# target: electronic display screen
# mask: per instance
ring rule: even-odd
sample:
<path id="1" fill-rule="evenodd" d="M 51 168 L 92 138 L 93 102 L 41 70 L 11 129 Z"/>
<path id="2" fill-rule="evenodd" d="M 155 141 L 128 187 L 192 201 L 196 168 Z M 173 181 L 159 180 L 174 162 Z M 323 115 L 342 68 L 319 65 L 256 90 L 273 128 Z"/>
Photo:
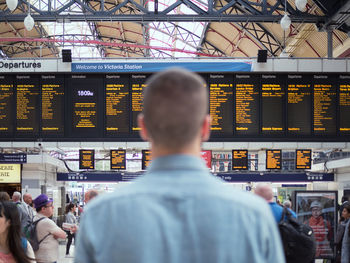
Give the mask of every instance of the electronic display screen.
<path id="1" fill-rule="evenodd" d="M 311 158 L 312 152 L 312 151 L 308 149 L 306 150 L 302 150 L 298 149 L 300 150 L 296 150 L 296 169 L 311 169 L 311 162 L 312 156 Z"/>
<path id="2" fill-rule="evenodd" d="M 94 157 L 95 152 L 94 150 L 90 150 L 82 149 L 84 150 L 79 150 L 79 169 L 94 169 L 95 167 L 95 155 Z"/>
<path id="3" fill-rule="evenodd" d="M 146 170 L 149 165 L 151 161 L 151 150 L 142 150 L 142 170 Z"/>
<path id="4" fill-rule="evenodd" d="M 281 169 L 282 161 L 282 151 L 280 150 L 266 150 L 266 169 Z"/>
<path id="5" fill-rule="evenodd" d="M 350 141 L 350 74 L 332 73 L 327 74 L 307 73 L 276 74 L 260 73 L 200 73 L 206 81 L 206 87 L 209 93 L 209 107 L 208 112 L 211 116 L 211 141 L 265 141 L 269 140 L 284 141 L 320 141 Z M 137 118 L 143 107 L 143 91 L 150 74 L 128 73 L 83 74 L 79 73 L 6 74 L 0 73 L 0 141 L 16 140 L 71 141 L 81 140 L 110 141 L 117 139 L 121 141 L 139 141 Z"/>
<path id="6" fill-rule="evenodd" d="M 13 80 L 12 76 L 10 76 L 0 75 L 0 133 L 3 134 L 12 134 L 14 131 L 14 127 L 13 123 L 14 119 L 14 89 Z"/>
<path id="7" fill-rule="evenodd" d="M 120 170 L 125 170 L 126 168 L 126 151 L 124 150 L 111 150 L 110 153 L 110 169 L 115 170 L 113 169 Z"/>
<path id="8" fill-rule="evenodd" d="M 131 74 L 130 78 L 131 96 L 131 100 L 132 120 L 132 131 L 138 131 L 141 129 L 138 127 L 137 120 L 137 116 L 142 112 L 143 108 L 143 91 L 146 86 L 145 82 L 150 75 L 146 74 Z"/>
<path id="9" fill-rule="evenodd" d="M 50 135 L 55 136 L 64 136 L 64 121 L 65 105 L 64 100 L 65 96 L 64 85 L 64 75 L 57 75 L 51 74 L 49 75 L 42 75 L 41 78 L 41 126 L 41 130 L 42 134 Z"/>
<path id="10" fill-rule="evenodd" d="M 259 94 L 260 76 L 251 74 L 236 74 L 234 82 L 234 121 L 235 119 L 234 128 L 234 133 L 238 135 L 255 135 L 259 134 L 259 109 L 260 105 L 259 100 Z"/>
<path id="11" fill-rule="evenodd" d="M 342 134 L 349 134 L 350 132 L 350 75 L 340 75 L 339 78 L 338 92 L 339 100 L 339 132 Z"/>
<path id="12" fill-rule="evenodd" d="M 121 75 L 112 74 L 106 75 L 105 86 L 105 114 L 106 118 L 105 131 L 107 135 L 112 135 L 125 134 L 129 133 L 130 119 L 130 109 L 129 102 L 130 98 L 129 87 L 129 82 L 128 75 Z"/>
<path id="13" fill-rule="evenodd" d="M 97 76 L 93 75 L 72 75 L 69 84 L 69 89 L 71 92 L 71 104 L 72 110 L 71 109 L 72 118 L 72 128 L 73 136 L 77 137 L 81 137 L 83 135 L 87 137 L 98 137 L 99 133 L 99 92 L 103 84 L 102 79 Z"/>
<path id="14" fill-rule="evenodd" d="M 337 89 L 335 84 L 336 80 L 332 75 L 313 75 L 313 93 L 314 97 L 313 102 L 313 127 L 315 135 L 325 135 L 336 134 L 336 114 L 337 106 L 336 101 L 337 97 L 336 95 Z"/>
<path id="15" fill-rule="evenodd" d="M 15 85 L 16 89 L 16 135 L 28 137 L 37 135 L 39 132 L 39 104 L 40 96 L 39 79 L 37 75 L 16 75 Z"/>
<path id="16" fill-rule="evenodd" d="M 248 170 L 248 150 L 232 150 L 232 170 Z"/>
<path id="17" fill-rule="evenodd" d="M 233 74 L 209 74 L 209 107 L 211 119 L 211 128 L 210 128 L 213 133 L 219 133 L 232 134 L 233 132 Z"/>
<path id="18" fill-rule="evenodd" d="M 262 133 L 269 135 L 276 134 L 284 132 L 284 101 L 285 93 L 284 88 L 283 75 L 271 74 L 263 74 L 261 77 L 261 98 L 262 108 L 261 106 L 262 114 Z"/>
<path id="19" fill-rule="evenodd" d="M 311 135 L 311 97 L 312 93 L 311 80 L 311 75 L 293 74 L 288 74 L 287 79 L 287 130 L 289 134 L 294 135 Z"/>

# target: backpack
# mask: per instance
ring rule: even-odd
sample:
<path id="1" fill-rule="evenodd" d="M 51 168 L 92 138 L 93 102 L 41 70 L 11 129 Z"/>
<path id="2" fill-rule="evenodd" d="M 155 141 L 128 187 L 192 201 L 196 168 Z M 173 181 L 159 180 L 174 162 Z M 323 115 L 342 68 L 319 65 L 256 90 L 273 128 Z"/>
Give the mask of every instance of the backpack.
<path id="1" fill-rule="evenodd" d="M 313 230 L 310 226 L 302 224 L 296 220 L 288 210 L 289 209 L 284 208 L 280 222 L 278 224 L 284 250 L 286 261 L 288 263 L 309 263 L 314 259 L 316 250 L 316 243 Z"/>
<path id="2" fill-rule="evenodd" d="M 35 221 L 30 222 L 25 228 L 24 232 L 26 237 L 30 243 L 34 251 L 37 251 L 39 248 L 40 243 L 47 237 L 51 234 L 50 233 L 45 236 L 44 238 L 39 241 L 37 236 L 37 232 L 36 227 L 37 229 L 37 224 L 42 220 L 46 218 L 47 217 L 43 217 Z"/>

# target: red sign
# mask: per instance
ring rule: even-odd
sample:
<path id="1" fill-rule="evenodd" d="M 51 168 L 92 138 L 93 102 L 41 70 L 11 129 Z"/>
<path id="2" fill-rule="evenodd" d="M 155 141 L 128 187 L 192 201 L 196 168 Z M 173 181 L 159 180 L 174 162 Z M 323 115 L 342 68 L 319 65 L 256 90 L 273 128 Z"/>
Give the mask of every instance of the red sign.
<path id="1" fill-rule="evenodd" d="M 205 161 L 208 168 L 211 169 L 212 167 L 212 151 L 210 150 L 202 150 L 201 152 L 201 156 L 204 161 Z"/>

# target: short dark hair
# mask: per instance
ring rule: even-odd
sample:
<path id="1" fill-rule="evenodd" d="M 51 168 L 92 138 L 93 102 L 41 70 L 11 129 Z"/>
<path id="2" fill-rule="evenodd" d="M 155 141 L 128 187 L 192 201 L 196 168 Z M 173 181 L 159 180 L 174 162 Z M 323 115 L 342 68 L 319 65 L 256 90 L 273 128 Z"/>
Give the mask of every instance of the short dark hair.
<path id="1" fill-rule="evenodd" d="M 155 144 L 166 146 L 172 149 L 178 149 L 183 147 L 190 142 L 192 142 L 198 133 L 208 112 L 208 92 L 205 82 L 198 74 L 179 68 L 172 68 L 154 75 L 147 81 L 144 93 L 143 107 L 144 121 L 149 136 Z"/>

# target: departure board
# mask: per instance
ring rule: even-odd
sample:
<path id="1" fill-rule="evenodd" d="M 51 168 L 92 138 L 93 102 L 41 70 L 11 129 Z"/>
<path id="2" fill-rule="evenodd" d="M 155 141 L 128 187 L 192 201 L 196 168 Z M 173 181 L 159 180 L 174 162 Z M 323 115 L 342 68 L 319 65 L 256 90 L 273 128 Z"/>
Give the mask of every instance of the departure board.
<path id="1" fill-rule="evenodd" d="M 110 169 L 115 170 L 125 170 L 126 168 L 126 151 L 124 150 L 111 150 L 110 153 Z"/>
<path id="2" fill-rule="evenodd" d="M 350 76 L 348 75 L 341 75 L 340 74 L 339 79 L 340 82 L 338 87 L 339 101 L 339 130 L 341 134 L 349 134 L 350 132 Z"/>
<path id="3" fill-rule="evenodd" d="M 0 75 L 0 133 L 3 134 L 11 134 L 14 130 L 13 131 L 14 111 L 14 91 L 13 78 L 9 76 Z"/>
<path id="4" fill-rule="evenodd" d="M 22 136 L 30 136 L 37 135 L 39 131 L 39 105 L 40 95 L 39 80 L 37 75 L 16 75 L 16 131 L 17 135 Z"/>
<path id="5" fill-rule="evenodd" d="M 232 170 L 248 170 L 248 150 L 232 150 Z"/>
<path id="6" fill-rule="evenodd" d="M 266 150 L 266 169 L 281 169 L 282 159 L 282 151 L 280 150 Z"/>
<path id="7" fill-rule="evenodd" d="M 151 161 L 151 150 L 142 150 L 142 170 L 146 170 L 149 165 Z"/>
<path id="8" fill-rule="evenodd" d="M 94 150 L 90 150 L 82 149 L 84 150 L 79 150 L 79 169 L 94 169 L 95 167 L 95 158 L 94 154 L 95 154 Z"/>
<path id="9" fill-rule="evenodd" d="M 129 133 L 129 127 L 130 123 L 129 112 L 130 108 L 129 103 L 129 90 L 128 75 L 110 75 L 106 75 L 105 86 L 105 114 L 106 118 L 105 131 L 107 135 L 112 135 L 125 134 Z"/>
<path id="10" fill-rule="evenodd" d="M 211 119 L 211 131 L 214 133 L 219 133 L 232 134 L 233 132 L 233 74 L 209 74 L 209 107 Z"/>
<path id="11" fill-rule="evenodd" d="M 57 75 L 52 74 L 48 75 L 42 75 L 41 78 L 41 128 L 41 133 L 54 136 L 60 136 L 64 135 L 64 119 L 65 105 L 64 100 L 65 96 L 64 87 L 64 75 Z"/>
<path id="12" fill-rule="evenodd" d="M 132 131 L 136 131 L 140 130 L 137 123 L 137 116 L 142 112 L 143 108 L 143 91 L 146 86 L 145 82 L 149 76 L 150 75 L 144 74 L 132 74 L 130 79 L 131 95 L 131 100 L 132 120 Z"/>
<path id="13" fill-rule="evenodd" d="M 288 133 L 292 135 L 311 135 L 311 96 L 312 92 L 311 81 L 311 75 L 293 74 L 288 74 L 287 79 L 287 129 Z"/>
<path id="14" fill-rule="evenodd" d="M 311 159 L 312 151 L 308 149 L 306 150 L 302 150 L 298 149 L 300 150 L 296 150 L 296 164 L 295 168 L 298 169 L 311 169 Z"/>
<path id="15" fill-rule="evenodd" d="M 283 81 L 284 77 L 283 75 L 272 74 L 264 75 L 264 73 L 261 77 L 261 101 L 262 105 L 261 109 L 262 111 L 261 115 L 262 119 L 262 133 L 269 135 L 276 134 L 284 132 L 284 100 L 285 94 Z"/>
<path id="16" fill-rule="evenodd" d="M 260 79 L 259 75 L 243 74 L 236 74 L 234 84 L 235 91 L 234 96 L 234 133 L 240 135 L 255 135 L 259 134 L 259 106 L 259 87 Z"/>
<path id="17" fill-rule="evenodd" d="M 250 72 L 230 73 L 200 73 L 206 82 L 205 86 L 209 93 L 209 113 L 212 120 L 210 140 L 214 142 L 253 141 L 309 141 L 350 142 L 350 73 L 254 73 Z M 147 80 L 152 73 L 114 73 L 0 73 L 0 141 L 116 141 L 141 141 L 138 132 L 137 117 L 143 108 L 143 93 Z"/>
<path id="18" fill-rule="evenodd" d="M 71 93 L 71 97 L 72 99 L 71 103 L 72 111 L 71 109 L 72 119 L 72 130 L 74 135 L 80 137 L 83 135 L 89 137 L 98 136 L 99 126 L 99 122 L 98 118 L 99 114 L 99 109 L 98 105 L 99 101 L 99 91 L 103 85 L 102 79 L 94 75 L 72 75 L 69 84 L 69 89 Z"/>
<path id="19" fill-rule="evenodd" d="M 336 99 L 336 88 L 335 79 L 330 75 L 313 75 L 313 87 L 314 91 L 313 108 L 313 117 L 314 135 L 325 135 L 336 134 L 336 112 L 337 108 Z"/>

